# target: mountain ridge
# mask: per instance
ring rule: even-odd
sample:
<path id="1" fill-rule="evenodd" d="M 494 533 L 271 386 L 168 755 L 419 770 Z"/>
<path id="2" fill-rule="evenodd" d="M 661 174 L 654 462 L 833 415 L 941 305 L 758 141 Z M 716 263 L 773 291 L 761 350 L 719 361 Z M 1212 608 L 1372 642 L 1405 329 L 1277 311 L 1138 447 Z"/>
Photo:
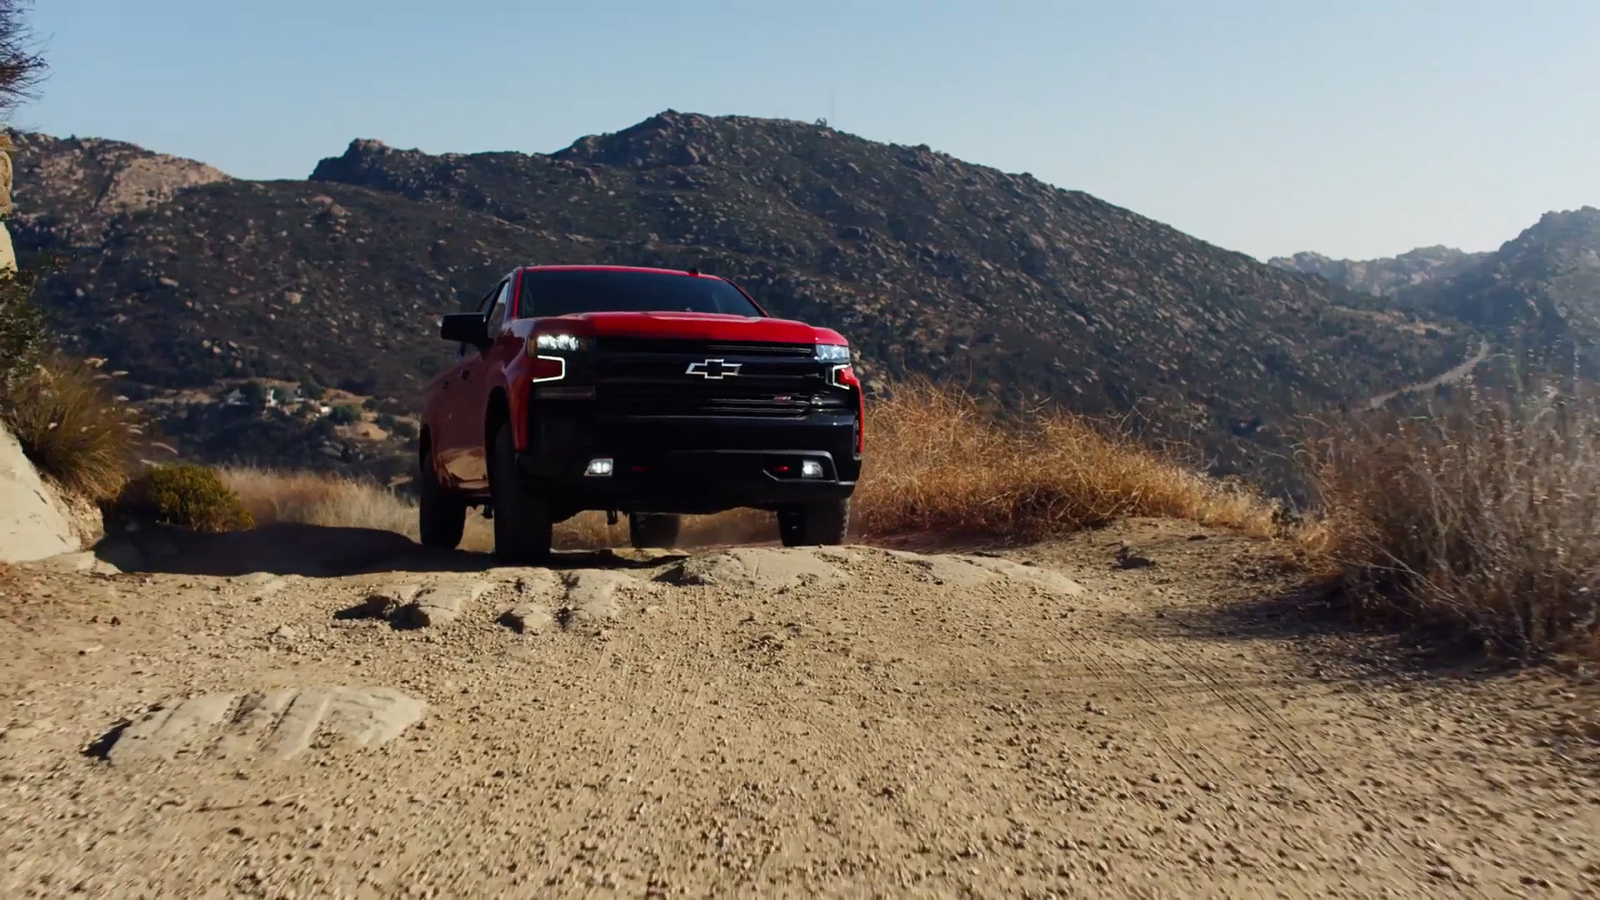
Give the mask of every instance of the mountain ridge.
<path id="1" fill-rule="evenodd" d="M 1580 373 L 1591 379 L 1600 376 L 1600 208 L 1584 206 L 1575 209 L 1550 211 L 1495 250 L 1471 255 L 1447 248 L 1421 248 L 1394 258 L 1365 261 L 1333 260 L 1310 252 L 1272 259 L 1271 264 L 1317 274 L 1343 285 L 1380 294 L 1394 308 L 1456 321 L 1489 337 L 1501 350 L 1567 371 L 1574 360 Z"/>
<path id="2" fill-rule="evenodd" d="M 86 242 L 70 148 L 30 138 L 41 186 L 18 193 L 30 222 L 76 222 L 68 231 L 35 226 L 19 244 L 32 253 L 66 253 L 69 262 L 46 282 L 45 299 L 76 349 L 106 356 L 151 390 L 200 386 L 227 377 L 305 378 L 414 405 L 416 385 L 447 350 L 432 333 L 436 316 L 478 297 L 504 267 L 546 261 L 638 263 L 731 274 L 775 313 L 836 327 L 860 350 L 862 372 L 875 389 L 912 375 L 953 378 L 1012 405 L 1054 403 L 1088 414 L 1142 419 L 1152 438 L 1197 444 L 1220 473 L 1251 473 L 1290 453 L 1296 420 L 1438 374 L 1470 352 L 1469 335 L 1426 314 L 1384 308 L 1376 299 L 1212 245 L 1100 199 L 916 147 L 880 143 L 800 122 L 665 112 L 616 133 L 587 136 L 552 154 L 501 152 L 432 155 L 361 138 L 317 164 L 305 182 L 199 178 L 150 203 L 107 216 L 99 244 Z"/>

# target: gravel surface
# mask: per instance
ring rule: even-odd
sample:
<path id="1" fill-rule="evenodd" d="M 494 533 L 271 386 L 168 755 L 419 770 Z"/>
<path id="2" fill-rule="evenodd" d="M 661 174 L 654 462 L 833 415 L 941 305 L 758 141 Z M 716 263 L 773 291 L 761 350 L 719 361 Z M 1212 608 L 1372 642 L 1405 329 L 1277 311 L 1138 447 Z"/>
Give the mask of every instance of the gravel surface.
<path id="1" fill-rule="evenodd" d="M 1584 896 L 1600 885 L 1600 760 L 1594 689 L 1580 677 L 1423 669 L 1382 638 L 1354 634 L 1284 595 L 1290 579 L 1268 545 L 1175 523 L 1139 521 L 1066 542 L 997 554 L 924 554 L 868 548 L 568 554 L 551 570 L 494 568 L 477 556 L 416 557 L 359 573 L 114 574 L 46 564 L 0 574 L 0 897 L 286 897 L 704 896 L 1153 897 Z"/>

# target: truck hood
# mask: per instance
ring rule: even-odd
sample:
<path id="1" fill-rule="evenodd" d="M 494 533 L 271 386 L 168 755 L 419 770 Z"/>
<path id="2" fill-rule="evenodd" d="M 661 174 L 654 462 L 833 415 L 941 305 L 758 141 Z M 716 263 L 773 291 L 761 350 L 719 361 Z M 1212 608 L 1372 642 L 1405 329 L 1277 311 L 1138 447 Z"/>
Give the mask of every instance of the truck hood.
<path id="1" fill-rule="evenodd" d="M 662 311 L 658 312 L 602 312 L 540 318 L 535 322 L 535 330 L 542 333 L 566 332 L 585 337 L 619 336 L 721 341 L 743 341 L 804 344 L 809 343 L 846 343 L 843 337 L 833 330 L 811 326 L 798 321 L 767 317 L 748 317 L 724 314 Z"/>

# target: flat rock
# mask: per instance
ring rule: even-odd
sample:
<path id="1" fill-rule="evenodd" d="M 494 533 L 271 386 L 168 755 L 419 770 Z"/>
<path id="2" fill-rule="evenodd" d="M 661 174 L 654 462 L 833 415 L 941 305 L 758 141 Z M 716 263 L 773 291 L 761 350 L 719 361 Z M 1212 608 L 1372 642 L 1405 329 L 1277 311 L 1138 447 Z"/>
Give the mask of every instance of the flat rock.
<path id="1" fill-rule="evenodd" d="M 381 585 L 371 590 L 357 603 L 340 614 L 345 618 L 389 618 L 416 599 L 423 587 L 418 583 L 398 582 Z"/>
<path id="2" fill-rule="evenodd" d="M 558 579 L 553 571 L 543 568 L 495 568 L 486 573 L 492 578 L 501 583 L 510 585 L 520 596 L 546 596 L 556 592 L 558 585 Z"/>
<path id="3" fill-rule="evenodd" d="M 479 580 L 453 581 L 428 587 L 420 591 L 410 603 L 401 609 L 397 615 L 400 620 L 413 627 L 427 627 L 445 624 L 458 619 L 468 604 L 475 601 L 494 588 L 492 583 Z"/>
<path id="4" fill-rule="evenodd" d="M 424 716 L 426 703 L 388 688 L 332 687 L 244 694 L 218 693 L 188 699 L 149 713 L 120 731 L 102 739 L 110 744 L 105 756 L 115 764 L 148 759 L 250 758 L 291 759 L 306 751 L 320 734 L 329 734 L 358 746 L 379 746 L 391 740 Z"/>
<path id="5" fill-rule="evenodd" d="M 850 576 L 820 557 L 816 551 L 808 548 L 737 548 L 689 558 L 678 568 L 674 578 L 680 585 L 705 585 L 757 591 L 773 591 L 806 585 L 817 586 L 834 586 L 850 582 Z"/>
<path id="6" fill-rule="evenodd" d="M 595 569 L 582 569 L 565 573 L 563 579 L 565 586 L 565 600 L 563 607 L 577 621 L 602 621 L 615 619 L 619 616 L 618 591 L 625 589 L 639 589 L 644 587 L 643 583 L 631 576 L 621 572 Z"/>
<path id="7" fill-rule="evenodd" d="M 538 634 L 549 629 L 554 621 L 554 616 L 548 608 L 537 604 L 519 604 L 507 610 L 500 617 L 499 622 L 518 633 L 527 634 Z"/>

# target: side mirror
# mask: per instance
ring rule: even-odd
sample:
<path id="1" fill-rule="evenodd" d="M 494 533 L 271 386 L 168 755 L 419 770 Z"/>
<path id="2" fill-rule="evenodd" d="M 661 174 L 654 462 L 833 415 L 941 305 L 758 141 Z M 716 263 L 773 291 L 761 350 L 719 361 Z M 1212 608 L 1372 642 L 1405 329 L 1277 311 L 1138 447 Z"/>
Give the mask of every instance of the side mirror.
<path id="1" fill-rule="evenodd" d="M 469 344 L 480 348 L 489 344 L 486 317 L 476 312 L 447 314 L 442 317 L 440 327 L 440 337 L 449 342 Z"/>

